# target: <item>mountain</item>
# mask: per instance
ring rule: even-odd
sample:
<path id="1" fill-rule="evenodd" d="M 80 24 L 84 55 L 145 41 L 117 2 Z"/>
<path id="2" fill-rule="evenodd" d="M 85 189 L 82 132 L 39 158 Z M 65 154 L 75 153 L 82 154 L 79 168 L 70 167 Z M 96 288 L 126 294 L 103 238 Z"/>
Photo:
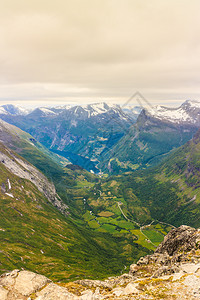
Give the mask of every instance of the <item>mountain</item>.
<path id="1" fill-rule="evenodd" d="M 120 271 L 126 262 L 126 258 L 122 256 L 120 260 L 118 255 L 122 250 L 122 239 L 116 238 L 104 233 L 95 233 L 84 225 L 80 218 L 79 222 L 73 219 L 72 209 L 67 206 L 55 190 L 55 186 L 40 172 L 36 168 L 10 149 L 0 143 L 0 198 L 1 208 L 0 231 L 0 238 L 1 244 L 0 249 L 1 273 L 12 268 L 27 268 L 42 273 L 55 279 L 83 278 L 86 274 L 90 277 L 99 276 L 101 279 L 108 271 L 111 275 Z M 119 263 L 116 269 L 115 262 Z M 110 251 L 112 247 L 117 250 Z"/>
<path id="2" fill-rule="evenodd" d="M 100 164 L 100 168 L 104 170 L 116 173 L 131 170 L 141 169 L 158 164 L 164 158 L 173 150 L 184 144 L 194 136 L 200 125 L 200 102 L 187 100 L 178 108 L 167 108 L 162 106 L 158 106 L 147 109 L 143 109 L 138 117 L 137 121 L 129 130 L 112 148 L 109 152 L 105 153 L 104 158 Z"/>
<path id="3" fill-rule="evenodd" d="M 51 152 L 34 139 L 31 135 L 8 123 L 0 119 L 0 141 L 6 146 L 11 148 L 18 153 L 23 156 L 33 164 L 38 161 L 38 166 L 42 169 L 42 163 L 48 162 L 51 167 L 56 170 L 63 166 L 64 166 L 70 162 L 63 157 L 61 157 Z M 45 173 L 45 170 L 41 170 L 44 171 Z M 47 173 L 46 174 L 48 177 Z"/>
<path id="4" fill-rule="evenodd" d="M 183 225 L 170 231 L 163 241 L 158 247 L 153 254 L 141 258 L 137 263 L 130 266 L 130 271 L 117 277 L 113 277 L 102 280 L 78 280 L 64 284 L 59 282 L 54 283 L 45 276 L 25 270 L 14 270 L 3 274 L 0 278 L 0 295 L 2 300 L 17 299 L 31 299 L 33 296 L 35 300 L 48 300 L 52 299 L 56 300 L 65 299 L 77 300 L 110 299 L 149 299 L 153 300 L 162 299 L 189 299 L 193 300 L 200 297 L 200 247 L 199 243 L 200 237 L 200 230 Z"/>
<path id="5" fill-rule="evenodd" d="M 199 101 L 191 100 L 186 100 L 180 107 L 176 108 L 168 108 L 163 106 L 159 106 L 153 107 L 145 111 L 148 116 L 162 121 L 165 122 L 182 125 L 194 125 L 199 127 L 200 125 L 200 103 Z"/>
<path id="6" fill-rule="evenodd" d="M 16 127 L 1 120 L 0 125 L 1 156 L 1 168 L 0 177 L 1 195 L 0 199 L 2 212 L 0 227 L 1 253 L 0 251 L 1 270 L 5 271 L 11 268 L 25 267 L 56 279 L 71 278 L 97 277 L 102 278 L 107 274 L 114 275 L 119 274 L 131 261 L 136 260 L 141 256 L 152 252 L 172 226 L 164 224 L 158 222 L 151 226 L 148 241 L 141 224 L 132 222 L 126 217 L 128 207 L 112 182 L 111 189 L 104 190 L 103 179 L 88 172 L 76 165 L 66 164 L 65 159 L 50 152 L 38 143 L 33 137 Z M 155 237 L 152 239 L 153 234 L 157 225 Z M 38 232 L 33 236 L 32 232 Z"/>
<path id="7" fill-rule="evenodd" d="M 156 167 L 107 177 L 101 174 L 97 176 L 88 172 L 79 166 L 70 163 L 63 157 L 51 152 L 39 143 L 34 137 L 18 128 L 0 120 L 1 161 L 0 165 L 1 169 L 0 176 L 2 217 L 0 227 L 1 250 L 0 255 L 2 272 L 10 269 L 23 267 L 43 274 L 53 279 L 60 280 L 91 278 L 97 277 L 102 279 L 106 275 L 117 275 L 132 262 L 144 255 L 152 253 L 172 228 L 185 224 L 196 227 L 200 226 L 200 185 L 199 168 L 200 130 L 196 133 L 193 139 L 175 151 Z M 56 116 L 47 117 L 49 125 Z M 98 115 L 105 118 L 105 112 Z M 31 232 L 38 232 L 33 238 Z M 96 118 L 98 114 L 88 119 Z"/>
<path id="8" fill-rule="evenodd" d="M 17 157 L 15 153 L 1 145 L 0 159 L 1 163 L 5 166 L 5 168 L 13 174 L 21 178 L 29 181 L 34 184 L 37 188 L 48 200 L 50 202 L 64 214 L 68 216 L 67 205 L 63 203 L 61 199 L 57 194 L 53 183 L 49 182 L 47 178 L 33 166 L 26 161 L 19 157 Z M 13 194 L 6 192 L 5 184 L 3 183 L 2 187 L 2 191 L 9 197 L 14 198 Z M 11 186 L 10 181 L 11 180 L 7 179 L 8 189 L 6 190 L 11 191 Z"/>
<path id="9" fill-rule="evenodd" d="M 182 145 L 192 138 L 199 127 L 200 119 L 200 105 L 198 101 L 191 100 L 187 100 L 179 108 L 168 108 L 163 106 L 159 106 L 146 108 L 141 111 L 141 107 L 124 107 L 103 103 L 92 104 L 83 106 L 67 106 L 51 108 L 38 108 L 26 115 L 20 115 L 2 114 L 1 117 L 8 122 L 15 125 L 28 132 L 37 140 L 53 152 L 63 156 L 74 164 L 77 164 L 91 172 L 98 173 L 101 169 L 105 172 L 117 173 L 132 170 L 141 169 L 156 165 L 175 149 Z"/>
<path id="10" fill-rule="evenodd" d="M 106 251 L 99 248 L 98 244 L 92 243 L 85 230 L 85 238 L 79 229 L 73 223 L 68 216 L 68 219 L 64 215 L 68 215 L 68 208 L 62 201 L 55 191 L 54 185 L 41 173 L 32 165 L 1 143 L 0 146 L 0 183 L 1 189 L 0 194 L 1 210 L 0 231 L 1 249 L 0 253 L 1 267 L 1 272 L 8 269 L 25 267 L 39 272 L 43 272 L 58 279 L 62 273 L 72 277 L 75 271 L 77 276 L 81 270 L 76 273 L 78 262 L 87 257 L 90 262 L 92 255 L 88 257 L 88 248 L 91 251 L 98 251 L 100 256 Z M 62 208 L 62 215 L 56 208 Z M 78 244 L 81 250 L 75 249 Z"/>
<path id="11" fill-rule="evenodd" d="M 38 108 L 34 110 L 29 114 L 24 116 L 0 115 L 1 118 L 7 122 L 15 125 L 29 133 L 46 147 L 70 160 L 73 164 L 77 164 L 83 167 L 89 171 L 91 170 L 96 173 L 99 172 L 97 165 L 102 155 L 108 151 L 127 131 L 134 122 L 133 118 L 123 112 L 119 105 L 108 105 L 105 103 L 98 103 L 89 105 L 58 108 Z"/>
<path id="12" fill-rule="evenodd" d="M 155 167 L 143 170 L 139 170 L 134 172 L 127 172 L 123 174 L 109 177 L 105 180 L 104 185 L 110 189 L 115 181 L 115 188 L 124 200 L 127 208 L 126 215 L 129 219 L 140 223 L 142 220 L 145 224 L 157 221 L 169 223 L 175 226 L 180 226 L 181 224 L 185 224 L 196 227 L 200 227 L 200 177 L 199 173 L 200 167 L 200 130 L 198 130 L 194 137 L 184 145 L 179 148 L 166 158 L 167 159 Z"/>
<path id="13" fill-rule="evenodd" d="M 48 108 L 44 107 L 42 107 L 34 109 L 32 112 L 31 111 L 29 115 L 28 113 L 29 118 L 37 118 L 49 116 L 53 116 L 57 115 L 56 112 L 55 112 L 52 110 Z"/>
<path id="14" fill-rule="evenodd" d="M 25 115 L 30 113 L 31 109 L 27 109 L 19 106 L 17 105 L 8 104 L 0 106 L 0 114 L 11 115 Z"/>

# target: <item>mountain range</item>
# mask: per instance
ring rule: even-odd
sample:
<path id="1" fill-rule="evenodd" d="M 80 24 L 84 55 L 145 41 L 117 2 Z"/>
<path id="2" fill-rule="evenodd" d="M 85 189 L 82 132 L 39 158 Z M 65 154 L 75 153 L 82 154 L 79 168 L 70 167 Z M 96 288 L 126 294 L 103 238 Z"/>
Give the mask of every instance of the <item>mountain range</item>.
<path id="1" fill-rule="evenodd" d="M 101 156 L 121 138 L 135 121 L 131 114 L 127 114 L 117 105 L 108 105 L 105 103 L 100 103 L 84 106 L 80 106 L 53 108 L 37 108 L 28 114 L 24 115 L 0 114 L 0 117 L 7 122 L 15 125 L 29 133 L 38 141 L 50 150 L 62 155 L 72 162 L 80 165 L 88 170 L 98 172 L 96 166 Z"/>
<path id="2" fill-rule="evenodd" d="M 166 158 L 166 156 L 192 138 L 199 128 L 200 116 L 200 103 L 196 101 L 191 101 L 187 100 L 179 108 L 169 108 L 160 106 L 144 108 L 139 115 L 136 123 L 130 127 L 128 133 L 121 138 L 107 153 L 105 153 L 103 161 L 100 163 L 100 167 L 107 172 L 116 173 L 131 170 L 142 169 L 156 165 L 161 161 Z"/>
<path id="3" fill-rule="evenodd" d="M 170 108 L 162 106 L 149 107 L 141 109 L 141 107 L 121 107 L 117 105 L 108 105 L 105 103 L 100 103 L 82 106 L 66 106 L 50 108 L 40 107 L 28 112 L 20 108 L 15 107 L 11 105 L 5 105 L 0 108 L 6 110 L 6 114 L 1 113 L 0 117 L 7 122 L 15 125 L 29 133 L 38 141 L 51 151 L 60 155 L 66 158 L 74 164 L 77 164 L 89 171 L 96 173 L 102 172 L 119 173 L 126 171 L 141 169 L 156 165 L 166 157 L 172 151 L 185 143 L 193 137 L 199 127 L 200 119 L 200 105 L 198 101 L 192 100 L 187 100 L 179 108 Z"/>
<path id="4" fill-rule="evenodd" d="M 200 118 L 200 105 L 198 101 L 191 100 L 187 100 L 179 108 L 169 108 L 162 106 L 149 107 L 141 109 L 141 107 L 121 107 L 117 105 L 108 105 L 105 103 L 100 103 L 82 106 L 68 106 L 49 108 L 37 108 L 28 113 L 17 113 L 19 109 L 9 105 L 0 107 L 6 111 L 6 114 L 0 114 L 0 117 L 7 122 L 15 125 L 29 133 L 51 151 L 60 155 L 66 158 L 74 164 L 78 164 L 87 170 L 96 173 L 101 172 L 120 173 L 124 171 L 141 169 L 156 165 L 166 157 L 172 151 L 190 140 L 199 128 Z M 16 110 L 16 114 L 12 113 Z"/>
<path id="5" fill-rule="evenodd" d="M 176 109 L 159 107 L 142 110 L 136 120 L 118 106 L 109 106 L 105 104 L 51 109 L 38 108 L 25 115 L 14 113 L 1 114 L 1 118 L 8 121 L 0 120 L 0 164 L 1 210 L 2 216 L 0 226 L 1 253 L 1 273 L 14 268 L 24 268 L 41 273 L 53 279 L 67 281 L 71 279 L 96 278 L 119 274 L 130 264 L 144 255 L 152 253 L 171 229 L 184 224 L 196 227 L 200 227 L 200 188 L 199 163 L 200 135 L 199 124 L 200 104 L 195 101 L 187 101 Z M 27 129 L 25 131 L 9 123 L 15 123 Z M 88 151 L 91 144 L 91 157 Z M 99 173 L 100 167 L 104 172 Z"/>

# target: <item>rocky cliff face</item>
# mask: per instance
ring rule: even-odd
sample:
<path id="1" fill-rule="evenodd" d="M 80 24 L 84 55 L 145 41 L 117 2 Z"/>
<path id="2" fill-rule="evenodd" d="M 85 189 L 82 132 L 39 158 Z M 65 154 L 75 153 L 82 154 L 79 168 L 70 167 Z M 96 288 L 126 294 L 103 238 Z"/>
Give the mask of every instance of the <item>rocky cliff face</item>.
<path id="1" fill-rule="evenodd" d="M 94 280 L 81 280 L 65 284 L 53 283 L 46 277 L 35 273 L 23 270 L 17 270 L 4 274 L 0 278 L 0 300 L 6 300 L 19 299 L 23 300 L 27 299 L 44 300 L 62 300 L 66 299 L 79 300 L 122 299 L 200 299 L 200 230 L 183 225 L 170 231 L 163 241 L 156 250 L 153 255 L 149 255 L 141 258 L 137 263 L 130 266 L 129 274 L 124 274 L 118 277 L 109 278 L 104 281 Z"/>
<path id="2" fill-rule="evenodd" d="M 56 192 L 54 184 L 47 179 L 39 170 L 25 160 L 24 160 L 18 156 L 12 151 L 9 148 L 5 147 L 0 141 L 0 162 L 12 173 L 16 175 L 20 178 L 26 179 L 32 182 L 43 195 L 59 210 L 64 214 L 67 215 L 68 213 L 68 208 L 66 204 L 64 204 Z"/>

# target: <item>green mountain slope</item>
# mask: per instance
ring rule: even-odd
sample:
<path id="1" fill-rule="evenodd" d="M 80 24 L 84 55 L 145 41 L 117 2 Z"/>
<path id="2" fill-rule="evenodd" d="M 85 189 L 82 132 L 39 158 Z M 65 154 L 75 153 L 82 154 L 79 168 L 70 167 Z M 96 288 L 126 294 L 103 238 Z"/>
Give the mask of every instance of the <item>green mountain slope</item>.
<path id="1" fill-rule="evenodd" d="M 169 156 L 163 163 L 156 167 L 146 170 L 137 171 L 133 173 L 129 172 L 122 175 L 115 176 L 107 179 L 107 186 L 111 185 L 112 181 L 116 181 L 116 185 L 118 189 L 122 194 L 128 208 L 128 216 L 138 222 L 145 222 L 145 224 L 151 221 L 158 221 L 169 223 L 175 226 L 186 224 L 196 227 L 200 227 L 200 140 L 200 132 L 198 131 L 194 138 Z"/>
<path id="2" fill-rule="evenodd" d="M 103 162 L 100 163 L 99 167 L 105 171 L 109 171 L 112 173 L 121 173 L 125 171 L 132 171 L 145 168 L 156 165 L 164 159 L 170 152 L 184 144 L 193 137 L 197 130 L 196 126 L 169 123 L 150 117 L 143 110 L 138 118 L 137 123 L 130 128 L 128 133 L 123 137 L 118 142 L 110 151 L 105 154 Z"/>
<path id="3" fill-rule="evenodd" d="M 66 217 L 55 208 L 33 182 L 28 179 L 23 178 L 21 174 L 24 170 L 23 159 L 19 161 L 19 157 L 13 152 L 6 148 L 1 143 L 0 148 L 1 159 L 0 168 L 0 182 L 1 190 L 0 197 L 1 207 L 0 230 L 0 250 L 1 272 L 14 268 L 25 268 L 43 273 L 51 278 L 68 280 L 70 278 L 98 277 L 102 278 L 108 274 L 112 275 L 121 271 L 128 258 L 121 256 L 123 239 L 114 237 L 105 233 L 95 233 L 88 228 L 78 225 L 70 216 Z M 141 253 L 136 248 L 135 253 L 137 258 L 145 252 L 141 246 Z M 13 165 L 8 165 L 12 159 Z M 17 171 L 20 176 L 16 176 Z"/>

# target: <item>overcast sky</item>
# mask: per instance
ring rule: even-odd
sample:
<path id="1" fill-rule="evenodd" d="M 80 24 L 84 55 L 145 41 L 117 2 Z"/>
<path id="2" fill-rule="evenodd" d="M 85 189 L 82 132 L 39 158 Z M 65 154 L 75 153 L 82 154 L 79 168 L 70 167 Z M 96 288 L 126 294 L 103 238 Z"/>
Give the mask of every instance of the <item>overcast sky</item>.
<path id="1" fill-rule="evenodd" d="M 186 99 L 200 99 L 200 0 L 194 0 L 53 0 L 16 0 L 1 0 L 0 7 L 0 103 L 15 103 L 42 104 L 50 105 L 54 102 L 58 104 L 67 102 L 76 103 L 81 103 L 105 101 L 110 102 L 123 103 L 138 90 L 153 104 L 177 105 Z"/>

